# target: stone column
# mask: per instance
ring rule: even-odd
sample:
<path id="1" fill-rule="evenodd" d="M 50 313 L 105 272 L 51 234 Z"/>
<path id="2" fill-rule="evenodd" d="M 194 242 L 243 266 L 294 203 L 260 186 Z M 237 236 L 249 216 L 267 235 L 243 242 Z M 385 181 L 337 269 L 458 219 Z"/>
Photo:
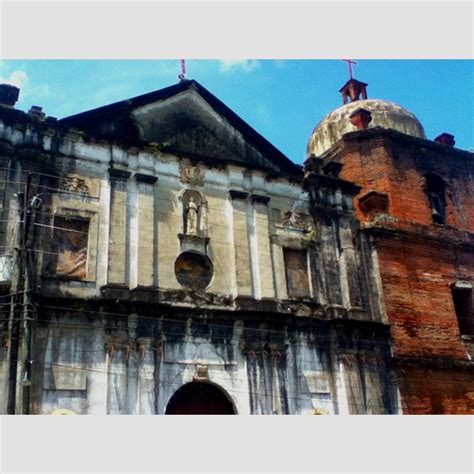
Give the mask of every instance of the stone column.
<path id="1" fill-rule="evenodd" d="M 237 296 L 250 296 L 253 294 L 252 287 L 252 281 L 249 244 L 248 236 L 247 217 L 247 199 L 248 193 L 241 191 L 231 190 L 229 193 L 232 200 L 233 212 L 233 217 L 234 247 L 235 252 Z"/>
<path id="2" fill-rule="evenodd" d="M 318 241 L 316 245 L 309 247 L 308 250 L 310 262 L 310 268 L 311 276 L 310 280 L 312 284 L 313 295 L 313 299 L 320 304 L 323 305 L 327 304 L 325 289 L 326 282 L 325 281 L 325 275 L 324 270 L 323 259 L 320 242 Z"/>
<path id="3" fill-rule="evenodd" d="M 274 278 L 275 284 L 276 298 L 280 300 L 287 299 L 288 297 L 286 284 L 285 271 L 285 267 L 282 246 L 278 242 L 278 238 L 275 236 L 271 236 L 271 249 L 273 265 Z"/>
<path id="4" fill-rule="evenodd" d="M 108 269 L 108 284 L 127 285 L 126 252 L 126 244 L 127 230 L 126 226 L 127 204 L 127 180 L 131 174 L 130 172 L 117 169 L 109 169 L 111 186 L 110 215 Z"/>
<path id="5" fill-rule="evenodd" d="M 386 323 L 388 322 L 384 300 L 383 289 L 381 277 L 381 271 L 379 267 L 379 259 L 377 252 L 376 242 L 374 237 L 365 235 L 362 239 L 363 259 L 365 263 L 366 272 L 368 284 L 368 295 L 370 302 L 370 306 L 372 318 L 374 320 Z"/>
<path id="6" fill-rule="evenodd" d="M 255 230 L 257 256 L 256 261 L 257 263 L 256 268 L 259 274 L 259 287 L 260 297 L 267 298 L 275 298 L 275 289 L 270 245 L 268 209 L 267 205 L 270 199 L 269 197 L 255 194 L 251 194 L 251 198 L 254 208 Z"/>
<path id="7" fill-rule="evenodd" d="M 137 243 L 138 256 L 137 261 L 138 266 L 137 279 L 138 286 L 153 286 L 154 280 L 154 250 L 156 237 L 154 231 L 155 227 L 154 204 L 154 186 L 158 177 L 142 174 L 136 174 L 138 196 L 137 203 L 137 217 L 138 232 L 136 233 L 138 242 Z"/>
<path id="8" fill-rule="evenodd" d="M 148 338 L 140 338 L 138 341 L 139 361 L 138 372 L 138 401 L 136 413 L 139 414 L 156 414 L 156 399 L 155 388 L 156 384 L 155 377 L 155 359 L 154 352 L 157 350 L 151 346 L 151 340 Z"/>
<path id="9" fill-rule="evenodd" d="M 341 254 L 341 277 L 343 281 L 343 287 L 345 291 L 345 302 L 348 310 L 353 310 L 358 311 L 363 310 L 363 304 L 361 292 L 360 275 L 357 263 L 351 227 L 349 219 L 343 217 L 339 219 L 339 230 Z"/>
<path id="10" fill-rule="evenodd" d="M 88 409 L 87 414 L 94 415 L 102 415 L 107 414 L 108 373 L 108 356 L 104 342 L 105 332 L 103 319 L 98 319 L 92 325 L 92 337 L 90 343 L 91 356 L 89 365 L 87 393 L 88 403 Z"/>
<path id="11" fill-rule="evenodd" d="M 323 215 L 319 215 L 318 219 L 320 223 L 321 235 L 321 251 L 323 259 L 322 268 L 325 273 L 326 289 L 327 304 L 335 310 L 343 308 L 343 299 L 341 289 L 341 283 L 339 263 L 340 263 L 340 250 L 336 233 L 337 229 L 337 225 L 333 216 Z"/>

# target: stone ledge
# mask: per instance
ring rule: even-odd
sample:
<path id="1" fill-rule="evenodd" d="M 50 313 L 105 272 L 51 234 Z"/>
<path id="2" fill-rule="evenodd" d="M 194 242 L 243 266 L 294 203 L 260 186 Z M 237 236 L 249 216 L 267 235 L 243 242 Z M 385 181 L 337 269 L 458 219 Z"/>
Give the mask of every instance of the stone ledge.
<path id="1" fill-rule="evenodd" d="M 128 179 L 131 175 L 131 172 L 125 170 L 113 168 L 109 168 L 108 170 L 111 178 L 119 180 L 124 180 Z"/>
<path id="2" fill-rule="evenodd" d="M 231 198 L 232 199 L 241 200 L 245 200 L 249 195 L 249 193 L 244 191 L 236 190 L 229 190 L 229 194 Z"/>
<path id="3" fill-rule="evenodd" d="M 121 300 L 130 300 L 130 290 L 127 285 L 119 284 L 108 284 L 100 287 L 101 294 L 104 299 Z"/>
<path id="4" fill-rule="evenodd" d="M 135 173 L 135 177 L 138 183 L 139 182 L 147 184 L 153 184 L 157 182 L 158 178 L 158 177 L 151 175 L 139 173 Z"/>
<path id="5" fill-rule="evenodd" d="M 262 195 L 256 194 L 251 194 L 250 197 L 251 201 L 255 204 L 255 203 L 260 204 L 266 205 L 270 201 L 270 197 Z"/>

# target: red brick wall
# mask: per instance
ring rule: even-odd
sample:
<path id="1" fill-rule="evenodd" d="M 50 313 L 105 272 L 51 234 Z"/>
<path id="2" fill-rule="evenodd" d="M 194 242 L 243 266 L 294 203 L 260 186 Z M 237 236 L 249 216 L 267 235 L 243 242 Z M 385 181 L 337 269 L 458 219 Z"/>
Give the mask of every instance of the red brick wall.
<path id="1" fill-rule="evenodd" d="M 396 355 L 433 355 L 466 358 L 466 349 L 461 342 L 450 286 L 458 279 L 474 281 L 474 252 L 460 249 L 460 240 L 470 237 L 462 229 L 474 232 L 474 179 L 474 158 L 468 163 L 469 158 L 444 154 L 411 144 L 395 143 L 388 137 L 373 137 L 366 139 L 360 137 L 356 140 L 349 140 L 340 158 L 344 165 L 340 174 L 341 178 L 354 182 L 362 187 L 359 196 L 371 190 L 389 194 L 389 213 L 394 220 L 378 224 L 382 227 L 403 231 L 405 237 L 387 236 L 378 238 L 376 243 L 388 319 L 393 326 L 394 351 Z M 432 224 L 431 211 L 428 198 L 423 189 L 422 175 L 434 171 L 447 182 L 447 225 Z M 366 215 L 359 209 L 357 195 L 354 200 L 357 215 L 362 222 L 369 224 L 374 217 Z M 426 238 L 429 233 L 433 238 L 442 237 L 440 242 Z"/>
<path id="2" fill-rule="evenodd" d="M 374 215 L 365 215 L 358 206 L 358 198 L 371 190 L 389 194 L 389 221 L 379 221 L 377 226 L 395 231 L 375 234 L 376 244 L 387 316 L 392 328 L 392 339 L 394 354 L 398 359 L 406 357 L 419 362 L 411 367 L 397 370 L 404 413 L 474 413 L 474 364 L 461 370 L 455 367 L 440 369 L 436 361 L 453 358 L 469 365 L 468 347 L 461 339 L 450 287 L 457 280 L 467 280 L 474 284 L 474 252 L 460 243 L 474 240 L 468 232 L 474 232 L 474 159 L 461 155 L 452 156 L 443 147 L 433 150 L 428 147 L 393 142 L 390 138 L 369 138 L 348 139 L 339 159 L 344 165 L 339 177 L 354 182 L 362 187 L 360 194 L 354 198 L 356 213 L 363 224 L 374 225 Z M 423 174 L 435 171 L 446 183 L 446 225 L 433 225 L 429 199 L 423 188 Z"/>
<path id="3" fill-rule="evenodd" d="M 439 175 L 446 183 L 447 225 L 474 232 L 474 158 L 431 151 L 421 148 L 392 143 L 389 139 L 373 139 L 351 145 L 341 156 L 344 165 L 340 174 L 341 178 L 355 182 L 362 187 L 359 197 L 371 189 L 389 194 L 389 214 L 402 220 L 419 224 L 432 225 L 428 196 L 424 191 L 422 179 L 423 175 L 431 171 Z M 355 202 L 357 215 L 363 223 L 368 217 L 360 211 L 356 197 Z"/>
<path id="4" fill-rule="evenodd" d="M 407 367 L 398 369 L 398 374 L 403 413 L 408 414 L 474 414 L 474 381 L 472 375 L 472 371 L 455 369 L 456 368 L 443 369 Z"/>
<path id="5" fill-rule="evenodd" d="M 414 238 L 394 239 L 383 237 L 376 240 L 377 251 L 383 288 L 385 305 L 388 318 L 392 326 L 392 334 L 394 346 L 394 356 L 437 356 L 467 358 L 467 349 L 461 340 L 451 292 L 450 285 L 462 276 L 474 274 L 474 254 L 448 247 L 438 242 Z"/>

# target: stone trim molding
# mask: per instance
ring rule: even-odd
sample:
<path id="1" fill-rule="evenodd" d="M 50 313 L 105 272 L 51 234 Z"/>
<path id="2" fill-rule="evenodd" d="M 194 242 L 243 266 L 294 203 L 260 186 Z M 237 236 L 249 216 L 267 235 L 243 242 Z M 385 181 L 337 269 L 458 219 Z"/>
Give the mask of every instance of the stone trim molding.
<path id="1" fill-rule="evenodd" d="M 244 191 L 236 190 L 229 190 L 229 194 L 231 198 L 231 199 L 246 200 L 249 195 L 249 193 Z"/>
<path id="2" fill-rule="evenodd" d="M 124 170 L 112 168 L 108 168 L 109 174 L 112 179 L 121 180 L 126 180 L 131 176 L 131 172 Z"/>
<path id="3" fill-rule="evenodd" d="M 158 177 L 146 174 L 139 173 L 135 173 L 135 177 L 137 181 L 138 182 L 148 184 L 153 184 L 157 182 L 158 178 Z"/>
<path id="4" fill-rule="evenodd" d="M 270 201 L 270 197 L 256 194 L 252 194 L 251 193 L 250 198 L 253 204 L 258 203 L 256 204 L 261 204 L 266 205 Z"/>

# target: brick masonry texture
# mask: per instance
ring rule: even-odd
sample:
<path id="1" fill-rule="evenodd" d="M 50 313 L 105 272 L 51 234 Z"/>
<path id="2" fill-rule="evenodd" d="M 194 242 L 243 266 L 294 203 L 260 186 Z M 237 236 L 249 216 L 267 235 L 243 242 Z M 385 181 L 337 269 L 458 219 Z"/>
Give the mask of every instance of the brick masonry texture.
<path id="1" fill-rule="evenodd" d="M 361 186 L 361 191 L 354 199 L 356 213 L 364 229 L 372 235 L 378 258 L 386 311 L 391 327 L 394 358 L 400 364 L 397 371 L 404 412 L 417 414 L 440 413 L 474 413 L 474 373 L 467 342 L 461 338 L 450 287 L 457 279 L 474 283 L 474 162 L 472 154 L 424 140 L 411 138 L 396 132 L 367 130 L 346 135 L 336 152 L 327 158 L 344 164 L 340 177 Z M 446 225 L 433 224 L 429 197 L 425 190 L 423 175 L 434 172 L 446 182 Z M 389 198 L 388 213 L 363 212 L 358 204 L 358 198 L 371 190 L 387 194 Z"/>

